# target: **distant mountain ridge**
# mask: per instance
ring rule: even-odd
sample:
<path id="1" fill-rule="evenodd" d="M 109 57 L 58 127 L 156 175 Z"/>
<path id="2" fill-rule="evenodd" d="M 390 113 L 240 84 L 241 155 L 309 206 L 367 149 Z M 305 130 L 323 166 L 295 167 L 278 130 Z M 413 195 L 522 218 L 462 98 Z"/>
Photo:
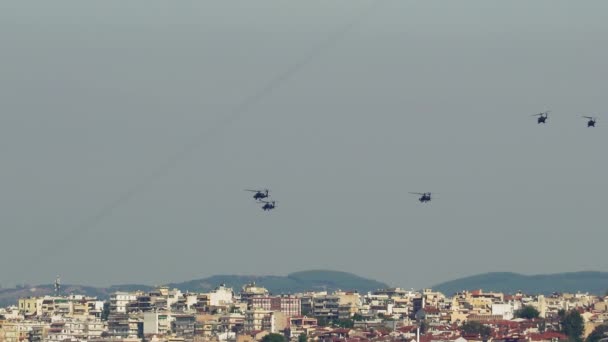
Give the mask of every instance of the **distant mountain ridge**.
<path id="1" fill-rule="evenodd" d="M 246 283 L 254 282 L 259 286 L 266 287 L 272 294 L 283 294 L 310 291 L 317 291 L 354 290 L 362 293 L 388 287 L 387 284 L 355 275 L 351 273 L 325 270 L 312 270 L 292 273 L 285 276 L 224 275 L 219 275 L 183 282 L 165 284 L 171 288 L 176 288 L 182 291 L 199 292 L 209 292 L 221 284 L 231 287 L 238 293 Z M 131 284 L 129 285 L 116 285 L 108 287 L 96 287 L 76 285 L 63 285 L 61 293 L 66 294 L 82 294 L 90 296 L 95 296 L 101 299 L 107 299 L 111 293 L 118 291 L 151 291 L 154 287 L 145 285 Z M 52 295 L 54 291 L 53 285 L 41 285 L 37 286 L 5 289 L 0 289 L 0 306 L 16 305 L 19 297 Z"/>
<path id="2" fill-rule="evenodd" d="M 608 272 L 582 271 L 584 272 L 573 272 L 552 274 L 530 275 L 524 275 L 516 273 L 504 272 L 500 272 L 486 273 L 457 279 L 449 281 L 433 286 L 434 289 L 448 295 L 464 290 L 469 290 L 482 289 L 485 291 L 494 291 L 506 293 L 515 293 L 519 291 L 530 294 L 549 294 L 555 292 L 567 292 L 571 293 L 582 292 L 588 292 L 594 294 L 603 295 L 608 289 Z"/>
<path id="3" fill-rule="evenodd" d="M 245 284 L 253 282 L 260 286 L 267 288 L 270 292 L 275 294 L 325 290 L 329 291 L 342 290 L 355 290 L 361 292 L 366 292 L 387 287 L 384 283 L 369 279 L 345 272 L 322 270 L 312 270 L 293 273 L 283 276 L 217 275 L 202 279 L 179 283 L 168 284 L 168 286 L 178 288 L 183 291 L 209 291 L 220 284 L 224 284 L 228 287 L 232 287 L 238 292 Z"/>

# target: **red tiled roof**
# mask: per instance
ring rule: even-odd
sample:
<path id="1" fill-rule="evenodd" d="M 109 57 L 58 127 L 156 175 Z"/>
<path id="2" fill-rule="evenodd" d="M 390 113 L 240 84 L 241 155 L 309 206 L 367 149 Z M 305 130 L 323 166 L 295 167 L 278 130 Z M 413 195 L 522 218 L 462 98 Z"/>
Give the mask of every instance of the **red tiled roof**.
<path id="1" fill-rule="evenodd" d="M 433 340 L 434 336 L 429 334 L 425 334 L 427 335 L 421 335 L 420 338 L 420 342 L 431 342 Z"/>
<path id="2" fill-rule="evenodd" d="M 519 322 L 507 320 L 495 320 L 491 322 L 491 324 L 499 326 L 516 327 L 517 327 L 521 324 Z"/>
<path id="3" fill-rule="evenodd" d="M 403 333 L 414 332 L 416 331 L 416 326 L 404 326 L 399 328 L 396 330 Z"/>
<path id="4" fill-rule="evenodd" d="M 539 334 L 529 334 L 529 339 L 533 341 L 552 340 L 552 339 L 565 340 L 569 338 L 565 335 L 557 332 L 553 332 L 549 331 L 550 332 L 546 332 Z"/>

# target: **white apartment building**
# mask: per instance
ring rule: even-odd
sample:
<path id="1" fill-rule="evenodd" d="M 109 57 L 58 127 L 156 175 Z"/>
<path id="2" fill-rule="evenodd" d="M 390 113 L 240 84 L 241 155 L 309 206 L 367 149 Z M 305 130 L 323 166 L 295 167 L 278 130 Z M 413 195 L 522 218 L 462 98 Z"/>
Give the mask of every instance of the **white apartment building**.
<path id="1" fill-rule="evenodd" d="M 114 292 L 110 297 L 110 312 L 115 313 L 127 313 L 127 303 L 133 302 L 137 300 L 137 295 L 133 293 L 125 292 Z"/>

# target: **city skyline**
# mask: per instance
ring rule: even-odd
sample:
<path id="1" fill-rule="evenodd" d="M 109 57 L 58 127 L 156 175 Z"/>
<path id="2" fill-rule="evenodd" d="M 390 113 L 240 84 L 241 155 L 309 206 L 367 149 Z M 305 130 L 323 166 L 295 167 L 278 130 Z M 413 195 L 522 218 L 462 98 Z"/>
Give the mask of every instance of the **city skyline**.
<path id="1" fill-rule="evenodd" d="M 553 342 L 569 340 L 600 342 L 608 329 L 608 297 L 578 292 L 574 293 L 530 294 L 519 292 L 512 294 L 485 290 L 459 291 L 450 296 L 432 289 L 417 291 L 398 288 L 381 288 L 363 293 L 339 290 L 298 292 L 287 295 L 274 295 L 266 288 L 254 282 L 249 282 L 235 290 L 222 284 L 201 292 L 185 291 L 164 287 L 106 293 L 103 298 L 75 293 L 67 295 L 61 293 L 22 296 L 15 300 L 16 305 L 0 306 L 0 339 L 7 342 L 30 341 L 128 341 L 132 342 L 159 341 L 182 341 L 269 342 L 267 336 L 279 342 L 337 341 L 346 342 L 352 339 L 358 342 L 384 341 L 399 342 Z"/>

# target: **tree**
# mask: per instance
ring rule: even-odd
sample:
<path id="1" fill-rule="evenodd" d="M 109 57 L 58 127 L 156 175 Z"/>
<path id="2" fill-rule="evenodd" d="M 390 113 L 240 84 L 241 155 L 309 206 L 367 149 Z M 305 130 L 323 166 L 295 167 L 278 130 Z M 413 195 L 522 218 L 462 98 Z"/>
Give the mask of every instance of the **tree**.
<path id="1" fill-rule="evenodd" d="M 321 316 L 322 317 L 317 317 L 317 325 L 320 326 L 328 326 L 330 323 L 327 317 Z"/>
<path id="2" fill-rule="evenodd" d="M 364 319 L 364 318 L 361 314 L 357 313 L 355 313 L 352 318 L 353 321 L 363 321 Z"/>
<path id="3" fill-rule="evenodd" d="M 596 342 L 600 340 L 601 339 L 608 337 L 608 324 L 603 324 L 596 327 L 591 334 L 587 337 L 586 342 Z"/>
<path id="4" fill-rule="evenodd" d="M 576 341 L 582 341 L 582 337 L 584 330 L 584 322 L 582 317 L 578 311 L 574 310 L 567 312 L 564 310 L 559 310 L 558 314 L 560 318 L 561 329 L 564 334 L 568 336 L 571 340 Z"/>
<path id="5" fill-rule="evenodd" d="M 428 324 L 427 320 L 422 320 L 420 323 L 419 327 L 420 329 L 420 334 L 426 334 L 429 328 L 429 324 Z"/>
<path id="6" fill-rule="evenodd" d="M 308 340 L 306 333 L 303 333 L 298 336 L 298 342 L 307 342 Z"/>
<path id="7" fill-rule="evenodd" d="M 479 335 L 484 338 L 484 339 L 489 337 L 490 336 L 492 331 L 491 328 L 479 322 L 471 321 L 464 323 L 461 327 L 461 331 L 465 334 Z"/>
<path id="8" fill-rule="evenodd" d="M 272 333 L 270 333 L 262 338 L 261 342 L 287 342 L 284 336 L 280 334 Z"/>
<path id="9" fill-rule="evenodd" d="M 106 301 L 105 301 L 103 305 L 103 310 L 101 315 L 101 319 L 105 321 L 106 320 L 107 320 L 110 313 L 110 302 Z"/>
<path id="10" fill-rule="evenodd" d="M 339 327 L 344 328 L 353 328 L 354 326 L 354 321 L 351 319 L 341 319 L 334 323 Z"/>
<path id="11" fill-rule="evenodd" d="M 539 317 L 540 313 L 537 309 L 531 306 L 527 305 L 521 308 L 515 312 L 515 317 L 519 318 L 530 319 L 534 319 Z"/>

